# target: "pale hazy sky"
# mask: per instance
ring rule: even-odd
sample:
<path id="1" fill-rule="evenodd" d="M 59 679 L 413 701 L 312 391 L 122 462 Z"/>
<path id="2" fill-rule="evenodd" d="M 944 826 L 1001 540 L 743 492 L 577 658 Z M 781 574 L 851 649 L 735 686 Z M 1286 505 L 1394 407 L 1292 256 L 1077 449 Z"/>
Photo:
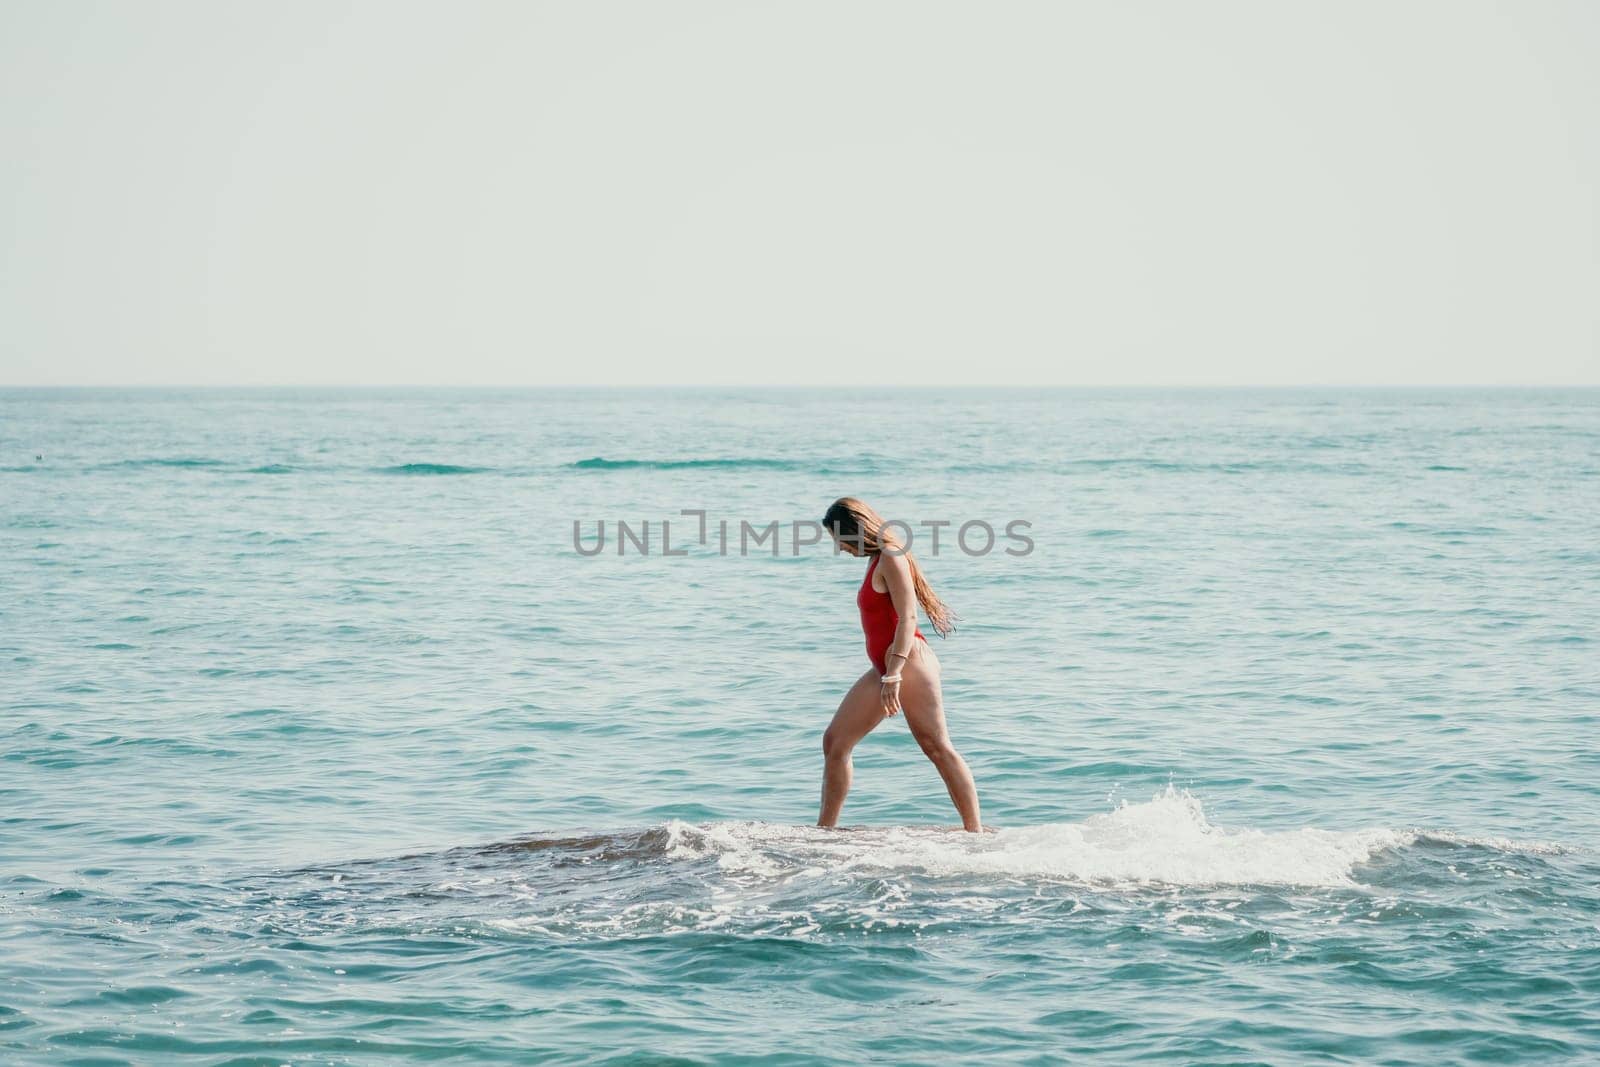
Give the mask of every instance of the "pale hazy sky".
<path id="1" fill-rule="evenodd" d="M 0 0 L 0 384 L 661 384 L 991 384 L 1600 383 L 1600 2 L 1010 2 L 286 3 Z"/>

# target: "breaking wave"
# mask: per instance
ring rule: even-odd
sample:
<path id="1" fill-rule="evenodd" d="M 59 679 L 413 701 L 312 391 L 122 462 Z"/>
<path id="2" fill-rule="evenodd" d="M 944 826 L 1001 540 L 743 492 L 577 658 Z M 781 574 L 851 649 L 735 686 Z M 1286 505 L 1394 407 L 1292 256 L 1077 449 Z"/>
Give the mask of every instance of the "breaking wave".
<path id="1" fill-rule="evenodd" d="M 1171 786 L 1145 803 L 1128 803 L 1084 820 L 1005 828 L 976 835 L 939 827 L 824 828 L 749 820 L 696 823 L 676 819 L 634 833 L 517 840 L 489 847 L 491 851 L 567 852 L 585 855 L 587 862 L 648 859 L 711 860 L 723 871 L 773 879 L 841 872 L 869 877 L 909 873 L 934 878 L 971 876 L 1123 886 L 1143 885 L 1202 886 L 1276 885 L 1341 887 L 1355 885 L 1354 868 L 1384 850 L 1412 844 L 1417 832 L 1375 828 L 1343 831 L 1308 828 L 1279 831 L 1219 828 L 1208 822 L 1199 799 Z"/>

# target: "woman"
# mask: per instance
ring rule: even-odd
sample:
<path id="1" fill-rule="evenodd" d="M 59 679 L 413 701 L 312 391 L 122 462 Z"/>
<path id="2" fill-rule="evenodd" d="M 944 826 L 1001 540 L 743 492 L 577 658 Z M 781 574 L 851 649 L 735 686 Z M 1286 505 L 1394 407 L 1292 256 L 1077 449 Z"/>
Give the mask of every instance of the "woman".
<path id="1" fill-rule="evenodd" d="M 913 557 L 875 511 L 858 499 L 843 496 L 828 508 L 823 523 L 837 546 L 852 555 L 871 557 L 857 600 L 871 666 L 846 694 L 823 737 L 824 769 L 819 827 L 834 827 L 852 781 L 852 748 L 884 718 L 903 710 L 912 734 L 942 777 L 967 832 L 982 832 L 979 803 L 971 771 L 949 740 L 943 713 L 939 662 L 917 626 L 919 603 L 938 634 L 944 637 L 953 627 L 954 614 L 933 594 Z"/>

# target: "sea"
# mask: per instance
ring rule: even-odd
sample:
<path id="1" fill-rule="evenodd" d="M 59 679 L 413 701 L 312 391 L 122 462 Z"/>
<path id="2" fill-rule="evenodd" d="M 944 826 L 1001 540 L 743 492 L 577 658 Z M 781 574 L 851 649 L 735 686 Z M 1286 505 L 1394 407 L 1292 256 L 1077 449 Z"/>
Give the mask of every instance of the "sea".
<path id="1" fill-rule="evenodd" d="M 0 1062 L 10 1065 L 211 1064 L 1508 1064 L 1600 1060 L 1600 390 L 264 389 L 9 389 L 0 391 Z M 908 532 L 921 569 L 959 620 L 938 651 L 949 736 L 973 772 L 988 833 L 963 833 L 949 794 L 900 714 L 883 720 L 854 749 L 854 783 L 837 828 L 817 827 L 824 728 L 867 662 L 854 600 L 865 564 L 817 539 L 823 510 L 839 495 L 857 495 Z"/>

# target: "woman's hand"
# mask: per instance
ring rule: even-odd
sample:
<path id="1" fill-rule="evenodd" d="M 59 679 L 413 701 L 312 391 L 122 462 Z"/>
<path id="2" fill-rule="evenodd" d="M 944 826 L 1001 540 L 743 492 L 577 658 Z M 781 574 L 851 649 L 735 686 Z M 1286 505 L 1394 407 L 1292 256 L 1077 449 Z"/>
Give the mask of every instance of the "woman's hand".
<path id="1" fill-rule="evenodd" d="M 902 709 L 899 696 L 900 680 L 881 682 L 880 697 L 883 710 L 885 717 L 892 716 Z"/>

